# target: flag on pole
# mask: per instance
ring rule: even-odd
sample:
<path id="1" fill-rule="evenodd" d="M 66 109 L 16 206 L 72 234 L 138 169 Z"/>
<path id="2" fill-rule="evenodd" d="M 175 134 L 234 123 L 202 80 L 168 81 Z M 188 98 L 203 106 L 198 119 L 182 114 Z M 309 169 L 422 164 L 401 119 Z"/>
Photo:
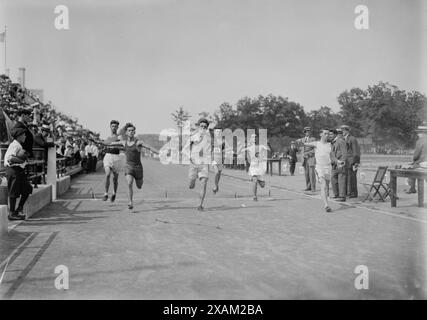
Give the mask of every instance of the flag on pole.
<path id="1" fill-rule="evenodd" d="M 0 42 L 4 42 L 5 40 L 5 32 L 1 32 L 3 33 L 0 33 Z"/>

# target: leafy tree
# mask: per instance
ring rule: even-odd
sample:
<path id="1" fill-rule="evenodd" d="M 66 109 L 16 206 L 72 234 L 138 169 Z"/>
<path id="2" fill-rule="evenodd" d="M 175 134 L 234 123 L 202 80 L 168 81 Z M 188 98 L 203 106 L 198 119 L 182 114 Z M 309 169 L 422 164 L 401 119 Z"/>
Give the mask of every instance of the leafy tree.
<path id="1" fill-rule="evenodd" d="M 331 129 L 336 128 L 342 123 L 341 115 L 333 112 L 329 107 L 325 106 L 321 106 L 320 109 L 311 111 L 307 114 L 308 126 L 311 126 L 313 136 L 318 137 L 321 129 L 327 128 Z"/>
<path id="2" fill-rule="evenodd" d="M 191 117 L 188 112 L 184 110 L 182 106 L 180 108 L 173 113 L 171 114 L 174 122 L 175 122 L 178 127 L 178 128 L 182 128 L 184 122 L 188 120 Z"/>

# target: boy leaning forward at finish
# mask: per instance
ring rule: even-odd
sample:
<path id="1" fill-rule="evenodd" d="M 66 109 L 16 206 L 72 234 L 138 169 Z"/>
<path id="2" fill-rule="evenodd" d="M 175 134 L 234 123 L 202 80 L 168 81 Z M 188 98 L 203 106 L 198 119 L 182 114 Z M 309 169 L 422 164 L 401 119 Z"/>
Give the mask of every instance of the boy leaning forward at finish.
<path id="1" fill-rule="evenodd" d="M 207 183 L 209 174 L 209 165 L 211 162 L 211 154 L 212 150 L 211 141 L 211 137 L 208 129 L 209 125 L 209 120 L 203 118 L 198 121 L 196 130 L 190 134 L 190 137 L 183 148 L 184 152 L 189 151 L 189 171 L 188 175 L 189 179 L 189 188 L 194 190 L 196 180 L 199 179 L 201 186 L 199 197 L 200 201 L 197 210 L 201 211 L 204 209 L 203 205 L 206 194 Z"/>

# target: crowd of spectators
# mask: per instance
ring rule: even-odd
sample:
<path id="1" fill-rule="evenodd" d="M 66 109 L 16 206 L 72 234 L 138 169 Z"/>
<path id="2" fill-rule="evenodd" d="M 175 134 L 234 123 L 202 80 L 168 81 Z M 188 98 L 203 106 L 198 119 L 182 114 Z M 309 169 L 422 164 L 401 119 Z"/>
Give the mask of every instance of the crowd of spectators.
<path id="1" fill-rule="evenodd" d="M 12 140 L 10 133 L 10 129 L 22 114 L 26 114 L 30 117 L 27 125 L 33 134 L 34 138 L 34 148 L 41 148 L 46 150 L 49 147 L 56 146 L 57 153 L 57 157 L 65 159 L 67 165 L 82 165 L 87 172 L 92 172 L 97 165 L 92 162 L 99 157 L 98 152 L 98 148 L 101 144 L 100 135 L 83 127 L 77 120 L 62 113 L 57 110 L 49 103 L 43 103 L 38 96 L 29 90 L 24 88 L 18 83 L 14 83 L 10 78 L 5 75 L 0 75 L 0 142 L 4 150 Z M 41 152 L 34 152 L 34 158 L 39 159 L 46 155 Z"/>

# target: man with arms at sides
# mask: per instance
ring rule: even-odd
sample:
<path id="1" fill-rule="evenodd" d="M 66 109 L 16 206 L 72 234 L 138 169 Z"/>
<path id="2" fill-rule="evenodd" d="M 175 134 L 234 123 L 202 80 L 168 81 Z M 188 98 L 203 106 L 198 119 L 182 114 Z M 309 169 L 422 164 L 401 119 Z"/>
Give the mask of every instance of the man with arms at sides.
<path id="1" fill-rule="evenodd" d="M 418 140 L 417 140 L 415 148 L 413 157 L 413 161 L 411 164 L 411 168 L 416 168 L 422 166 L 424 167 L 427 166 L 427 123 L 422 124 L 424 125 L 418 126 L 416 131 L 418 136 Z M 417 193 L 415 186 L 416 180 L 412 178 L 408 178 L 408 183 L 410 187 L 409 190 L 406 190 L 406 193 L 410 194 L 413 193 Z"/>
<path id="2" fill-rule="evenodd" d="M 346 192 L 347 188 L 346 177 L 346 168 L 347 150 L 347 146 L 343 138 L 339 135 L 337 130 L 331 129 L 329 133 L 329 139 L 332 145 L 331 149 L 331 156 L 332 170 L 331 179 L 332 189 L 334 194 L 334 198 L 341 202 L 346 201 Z"/>
<path id="3" fill-rule="evenodd" d="M 292 141 L 291 144 L 290 148 L 288 149 L 286 153 L 286 157 L 289 159 L 290 169 L 291 176 L 293 176 L 295 171 L 295 168 L 297 160 L 297 154 L 299 151 L 299 150 L 296 146 L 294 141 Z"/>
<path id="4" fill-rule="evenodd" d="M 359 145 L 356 138 L 350 134 L 350 127 L 347 125 L 343 125 L 341 128 L 343 132 L 343 136 L 345 141 L 347 145 L 347 159 L 346 168 L 347 190 L 347 195 L 350 198 L 358 198 L 357 177 L 357 173 L 358 167 L 360 163 L 360 150 Z"/>
<path id="5" fill-rule="evenodd" d="M 303 191 L 316 191 L 315 160 L 314 152 L 314 148 L 310 145 L 308 143 L 316 141 L 316 139 L 311 136 L 311 127 L 305 127 L 304 130 L 305 137 L 300 139 L 296 140 L 297 143 L 304 144 L 303 155 L 304 161 L 303 159 L 303 164 L 305 176 L 306 184 L 306 189 Z"/>

